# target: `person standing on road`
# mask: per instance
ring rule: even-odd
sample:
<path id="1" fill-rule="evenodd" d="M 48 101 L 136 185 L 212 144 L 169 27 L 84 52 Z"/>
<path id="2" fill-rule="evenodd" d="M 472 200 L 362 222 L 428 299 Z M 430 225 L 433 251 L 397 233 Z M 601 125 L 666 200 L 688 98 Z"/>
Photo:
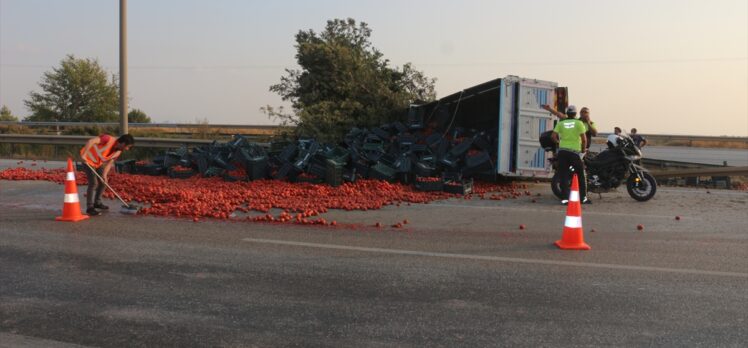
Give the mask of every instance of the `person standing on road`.
<path id="1" fill-rule="evenodd" d="M 584 164 L 582 160 L 582 156 L 587 150 L 587 139 L 586 135 L 587 129 L 583 122 L 575 118 L 576 116 L 576 108 L 571 104 L 566 111 L 566 118 L 558 122 L 555 127 L 552 134 L 553 140 L 559 144 L 559 148 L 557 156 L 558 160 L 558 169 L 560 173 L 562 197 L 562 204 L 568 204 L 568 200 L 570 187 L 569 183 L 572 177 L 570 167 L 572 167 L 577 175 L 579 181 L 580 193 L 580 199 L 583 204 L 590 204 L 591 202 L 587 197 L 587 188 Z"/>
<path id="2" fill-rule="evenodd" d="M 84 167 L 88 182 L 87 191 L 87 208 L 86 213 L 91 216 L 97 216 L 101 214 L 101 210 L 106 210 L 109 208 L 101 202 L 101 196 L 105 188 L 104 184 L 108 179 L 108 174 L 112 167 L 115 160 L 120 156 L 122 152 L 131 149 L 134 144 L 134 138 L 129 134 L 124 134 L 117 139 L 107 134 L 104 134 L 90 139 L 80 151 L 81 158 L 88 165 Z M 94 169 L 104 181 L 98 178 L 93 171 Z"/>
<path id="3" fill-rule="evenodd" d="M 587 129 L 586 134 L 585 132 L 586 138 L 586 149 L 590 149 L 591 141 L 593 136 L 597 136 L 597 131 L 595 123 L 590 119 L 590 113 L 588 107 L 582 107 L 580 111 L 580 121 L 583 122 Z"/>
<path id="4" fill-rule="evenodd" d="M 634 142 L 636 146 L 640 148 L 640 149 L 647 145 L 647 141 L 644 137 L 639 134 L 637 134 L 637 130 L 636 128 L 632 128 L 630 134 L 630 136 Z"/>

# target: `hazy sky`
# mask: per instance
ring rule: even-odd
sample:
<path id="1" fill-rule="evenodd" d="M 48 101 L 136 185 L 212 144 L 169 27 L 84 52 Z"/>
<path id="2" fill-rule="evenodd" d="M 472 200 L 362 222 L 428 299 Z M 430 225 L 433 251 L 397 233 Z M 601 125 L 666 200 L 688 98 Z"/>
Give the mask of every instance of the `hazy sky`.
<path id="1" fill-rule="evenodd" d="M 192 122 L 206 118 L 213 124 L 267 124 L 271 122 L 258 109 L 265 104 L 281 105 L 280 97 L 267 91 L 269 86 L 278 82 L 285 68 L 295 68 L 294 34 L 302 29 L 321 30 L 328 19 L 349 17 L 368 23 L 373 30 L 372 42 L 395 65 L 411 62 L 430 77 L 437 77 L 437 95 L 442 97 L 479 83 L 508 75 L 550 80 L 569 87 L 571 102 L 579 107 L 588 105 L 601 131 L 611 131 L 614 126 L 637 127 L 641 133 L 748 136 L 748 0 L 545 0 L 507 1 L 379 0 L 375 1 L 329 0 L 290 1 L 214 0 L 128 0 L 130 107 L 142 109 L 157 122 Z M 109 72 L 118 73 L 118 0 L 0 0 L 0 102 L 22 117 L 30 112 L 22 105 L 31 90 L 37 90 L 41 75 L 57 65 L 69 53 L 81 58 L 96 58 Z"/>

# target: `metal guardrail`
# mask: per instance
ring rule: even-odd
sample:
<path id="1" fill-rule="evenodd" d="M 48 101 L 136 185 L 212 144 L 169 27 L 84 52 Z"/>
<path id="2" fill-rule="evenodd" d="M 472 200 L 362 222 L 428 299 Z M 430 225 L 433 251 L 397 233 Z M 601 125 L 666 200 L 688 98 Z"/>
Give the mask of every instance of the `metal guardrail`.
<path id="1" fill-rule="evenodd" d="M 273 125 L 241 125 L 219 124 L 195 124 L 173 123 L 128 123 L 128 126 L 134 128 L 189 128 L 193 129 L 200 128 L 217 129 L 215 128 L 232 129 L 246 129 L 269 130 L 275 130 L 281 128 L 281 126 Z M 119 127 L 121 124 L 114 122 L 26 122 L 0 121 L 0 125 L 14 126 L 43 127 Z"/>
<path id="2" fill-rule="evenodd" d="M 748 176 L 748 167 L 711 167 L 709 168 L 687 169 L 676 170 L 656 171 L 649 172 L 652 176 L 661 178 L 682 177 L 714 176 Z"/>
<path id="3" fill-rule="evenodd" d="M 711 142 L 718 142 L 741 143 L 748 144 L 748 137 L 732 136 L 707 136 L 685 135 L 652 134 L 643 135 L 650 143 L 655 142 L 659 143 L 680 142 L 692 144 L 694 141 Z M 605 143 L 607 137 L 612 133 L 599 132 L 597 137 L 594 138 L 600 143 Z"/>
<path id="4" fill-rule="evenodd" d="M 0 134 L 0 143 L 23 144 L 63 145 L 84 145 L 92 136 L 35 135 L 4 134 Z M 152 138 L 140 137 L 135 137 L 136 146 L 154 148 L 177 148 L 183 146 L 191 147 L 211 144 L 215 140 L 197 139 Z"/>

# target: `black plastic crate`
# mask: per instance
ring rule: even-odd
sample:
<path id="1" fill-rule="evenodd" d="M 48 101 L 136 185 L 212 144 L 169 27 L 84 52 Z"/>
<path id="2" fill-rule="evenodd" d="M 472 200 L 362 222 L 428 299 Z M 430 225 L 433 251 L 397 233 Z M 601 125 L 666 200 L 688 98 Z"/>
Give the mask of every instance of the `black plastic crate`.
<path id="1" fill-rule="evenodd" d="M 408 131 L 408 127 L 402 123 L 400 122 L 394 122 L 393 124 L 392 122 L 392 127 L 395 129 L 398 134 L 400 134 L 404 133 Z"/>
<path id="2" fill-rule="evenodd" d="M 479 153 L 471 156 L 467 156 L 465 161 L 465 165 L 467 168 L 476 169 L 480 168 L 481 169 L 487 166 L 489 167 L 491 166 L 490 161 L 490 156 L 487 151 L 483 151 Z"/>
<path id="3" fill-rule="evenodd" d="M 243 181 L 247 179 L 244 177 L 240 177 L 232 175 L 231 176 L 228 172 L 224 172 L 222 175 L 224 181 L 228 182 L 232 182 Z"/>
<path id="4" fill-rule="evenodd" d="M 443 186 L 443 191 L 449 193 L 458 194 L 462 194 L 462 195 L 471 193 L 473 189 L 473 179 L 464 179 L 460 181 L 446 181 Z"/>
<path id="5" fill-rule="evenodd" d="M 247 176 L 249 180 L 254 180 L 263 179 L 267 178 L 268 170 L 269 165 L 267 156 L 262 157 L 252 158 L 245 161 L 245 169 Z"/>
<path id="6" fill-rule="evenodd" d="M 422 129 L 424 124 L 425 108 L 421 107 L 418 105 L 413 104 L 409 106 L 407 117 L 407 125 L 411 130 L 415 130 Z"/>
<path id="7" fill-rule="evenodd" d="M 416 190 L 421 191 L 442 191 L 444 184 L 442 179 L 438 177 L 426 177 L 416 176 L 414 182 L 414 186 Z"/>
<path id="8" fill-rule="evenodd" d="M 463 179 L 463 175 L 461 172 L 457 171 L 446 171 L 444 172 L 443 172 L 441 178 L 442 176 L 443 181 L 447 182 L 450 181 L 460 181 Z"/>
<path id="9" fill-rule="evenodd" d="M 285 163 L 280 166 L 275 174 L 274 179 L 284 179 L 290 175 L 288 174 L 292 174 L 293 168 L 293 166 L 289 163 Z"/>
<path id="10" fill-rule="evenodd" d="M 439 164 L 449 168 L 456 169 L 460 161 L 459 158 L 455 158 L 450 155 L 445 156 L 440 159 Z"/>
<path id="11" fill-rule="evenodd" d="M 489 136 L 483 132 L 480 133 L 475 135 L 473 139 L 473 145 L 478 148 L 482 150 L 487 151 L 491 148 Z"/>
<path id="12" fill-rule="evenodd" d="M 115 168 L 116 172 L 121 173 L 132 173 L 135 161 L 134 159 L 130 159 L 128 160 L 124 160 L 115 162 Z M 85 167 L 85 164 L 80 166 Z"/>
<path id="13" fill-rule="evenodd" d="M 460 143 L 454 146 L 449 152 L 450 157 L 454 158 L 458 158 L 462 156 L 469 151 L 469 149 L 472 147 L 473 141 L 472 137 L 471 139 L 466 139 L 464 140 Z"/>
<path id="14" fill-rule="evenodd" d="M 164 164 L 165 156 L 163 155 L 158 155 L 153 158 L 153 163 L 160 165 L 162 165 Z"/>
<path id="15" fill-rule="evenodd" d="M 415 174 L 411 173 L 398 173 L 396 176 L 397 181 L 405 185 L 410 185 L 414 183 L 415 178 Z"/>
<path id="16" fill-rule="evenodd" d="M 211 166 L 213 166 L 228 170 L 235 170 L 236 168 L 235 166 L 228 162 L 227 161 L 228 159 L 223 157 L 223 156 L 218 155 L 211 158 L 210 162 Z"/>
<path id="17" fill-rule="evenodd" d="M 343 167 L 336 162 L 332 160 L 328 160 L 326 164 L 325 182 L 329 185 L 335 187 L 342 185 L 343 181 Z"/>
<path id="18" fill-rule="evenodd" d="M 208 169 L 209 168 L 208 164 L 208 160 L 206 156 L 204 155 L 199 155 L 195 160 L 198 171 L 200 174 L 204 174 Z"/>
<path id="19" fill-rule="evenodd" d="M 396 169 L 398 173 L 408 173 L 412 172 L 412 167 L 413 167 L 411 158 L 406 156 L 401 156 L 396 159 L 394 166 Z"/>
<path id="20" fill-rule="evenodd" d="M 390 181 L 394 180 L 396 172 L 394 168 L 380 162 L 371 167 L 369 171 L 369 178 Z"/>
<path id="21" fill-rule="evenodd" d="M 300 174 L 302 175 L 297 175 L 289 178 L 291 182 L 299 183 L 303 183 L 320 184 L 325 182 L 325 181 L 324 177 L 320 177 L 312 175 L 306 174 Z"/>
<path id="22" fill-rule="evenodd" d="M 165 174 L 166 170 L 162 165 L 156 164 L 146 164 L 148 165 L 140 166 L 140 170 L 141 174 L 155 176 L 157 176 Z"/>
<path id="23" fill-rule="evenodd" d="M 371 129 L 371 133 L 375 135 L 380 139 L 384 141 L 386 141 L 390 139 L 391 135 L 389 132 L 383 129 L 378 127 L 379 128 L 375 128 Z"/>
<path id="24" fill-rule="evenodd" d="M 308 167 L 306 171 L 307 173 L 320 177 L 325 177 L 326 173 L 326 166 L 324 165 L 319 164 L 315 163 L 311 163 Z"/>
<path id="25" fill-rule="evenodd" d="M 450 145 L 449 142 L 445 141 L 441 141 L 436 147 L 434 153 L 435 151 L 436 156 L 441 158 L 446 155 Z"/>
<path id="26" fill-rule="evenodd" d="M 350 151 L 347 150 L 341 147 L 336 147 L 328 151 L 323 155 L 329 160 L 331 160 L 341 165 L 345 165 L 350 157 Z"/>
<path id="27" fill-rule="evenodd" d="M 428 151 L 428 146 L 424 144 L 415 144 L 411 146 L 410 150 L 414 153 L 423 153 Z"/>
<path id="28" fill-rule="evenodd" d="M 178 164 L 181 158 L 182 157 L 175 153 L 167 153 L 164 157 L 163 166 L 167 168 L 174 166 Z"/>
<path id="29" fill-rule="evenodd" d="M 195 175 L 196 173 L 195 171 L 191 169 L 187 170 L 177 170 L 173 167 L 172 167 L 167 170 L 167 172 L 169 177 L 177 179 L 186 179 L 191 177 Z"/>
<path id="30" fill-rule="evenodd" d="M 370 166 L 368 162 L 362 159 L 359 160 L 354 163 L 354 169 L 359 177 L 360 176 L 361 176 L 365 178 L 368 178 L 370 169 Z"/>
<path id="31" fill-rule="evenodd" d="M 291 160 L 296 155 L 298 148 L 299 147 L 295 144 L 290 144 L 286 145 L 280 152 L 277 157 L 282 162 L 287 162 Z"/>
<path id="32" fill-rule="evenodd" d="M 426 144 L 430 147 L 435 147 L 439 145 L 443 140 L 443 138 L 441 134 L 434 133 L 434 134 L 429 135 L 426 139 Z"/>
<path id="33" fill-rule="evenodd" d="M 223 176 L 225 169 L 218 167 L 209 167 L 203 175 L 205 177 Z"/>
<path id="34" fill-rule="evenodd" d="M 381 138 L 374 134 L 369 134 L 364 138 L 364 142 L 361 147 L 365 150 L 369 151 L 373 150 L 380 151 L 384 151 L 384 143 Z"/>
<path id="35" fill-rule="evenodd" d="M 385 153 L 380 149 L 375 149 L 371 150 L 364 150 L 363 153 L 364 157 L 368 160 L 372 162 L 375 162 L 380 160 Z"/>
<path id="36" fill-rule="evenodd" d="M 428 177 L 434 175 L 436 170 L 435 167 L 432 166 L 427 163 L 422 162 L 418 161 L 413 167 L 414 171 L 415 174 L 419 176 Z"/>
<path id="37" fill-rule="evenodd" d="M 342 179 L 347 182 L 355 182 L 358 178 L 357 171 L 356 173 L 356 168 L 351 168 L 353 169 L 344 169 L 343 172 Z"/>

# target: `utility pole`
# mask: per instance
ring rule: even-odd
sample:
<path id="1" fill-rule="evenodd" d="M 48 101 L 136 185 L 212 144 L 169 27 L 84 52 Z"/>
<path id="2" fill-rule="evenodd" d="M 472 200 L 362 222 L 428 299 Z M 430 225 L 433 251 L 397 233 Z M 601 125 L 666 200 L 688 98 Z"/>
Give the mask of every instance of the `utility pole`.
<path id="1" fill-rule="evenodd" d="M 120 134 L 128 134 L 128 114 L 127 85 L 127 0 L 119 0 L 120 8 L 120 27 L 119 66 L 120 100 Z"/>

